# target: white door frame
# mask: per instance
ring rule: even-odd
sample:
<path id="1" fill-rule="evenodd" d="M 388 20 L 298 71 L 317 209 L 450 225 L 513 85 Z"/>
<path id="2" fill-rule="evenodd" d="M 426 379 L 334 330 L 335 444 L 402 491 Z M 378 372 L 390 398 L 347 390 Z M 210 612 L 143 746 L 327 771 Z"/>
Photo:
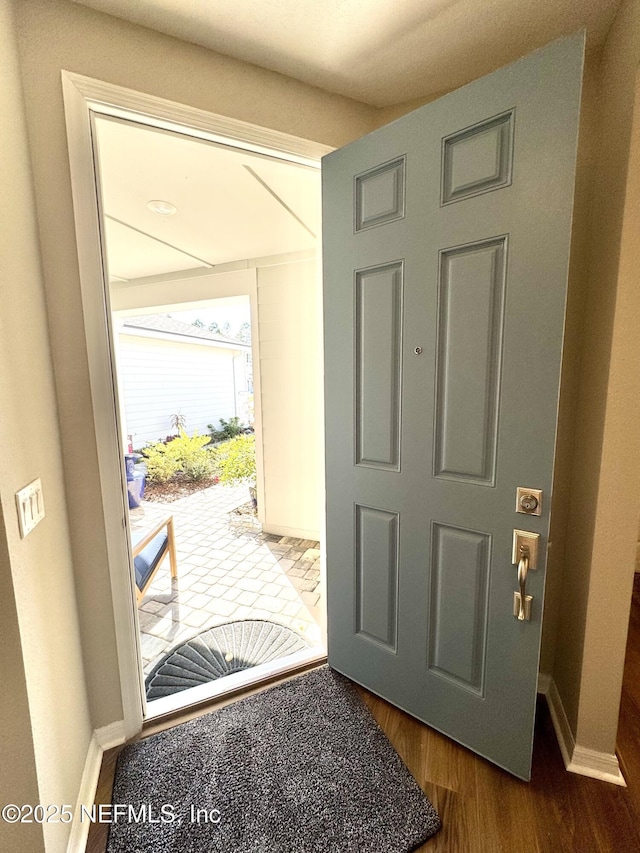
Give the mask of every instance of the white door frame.
<path id="1" fill-rule="evenodd" d="M 131 565 L 127 512 L 124 503 L 124 470 L 117 400 L 114 388 L 114 359 L 105 262 L 101 245 L 97 169 L 93 146 L 92 118 L 97 114 L 131 120 L 154 127 L 186 134 L 205 141 L 221 143 L 269 155 L 279 154 L 289 161 L 316 167 L 321 157 L 333 149 L 321 144 L 142 93 L 63 70 L 62 76 L 84 323 L 99 468 L 99 475 L 107 548 L 123 709 L 124 735 L 129 738 L 137 734 L 142 728 L 144 695 L 141 660 L 139 654 L 137 614 L 131 579 L 121 568 Z"/>

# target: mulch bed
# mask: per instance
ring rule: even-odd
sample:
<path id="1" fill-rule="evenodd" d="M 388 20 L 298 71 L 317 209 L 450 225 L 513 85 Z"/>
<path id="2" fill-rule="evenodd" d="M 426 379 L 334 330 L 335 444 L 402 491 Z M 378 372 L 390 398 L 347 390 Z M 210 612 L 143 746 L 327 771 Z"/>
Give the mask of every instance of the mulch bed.
<path id="1" fill-rule="evenodd" d="M 218 482 L 217 478 L 210 478 L 205 480 L 197 481 L 183 480 L 176 478 L 170 481 L 162 483 L 151 483 L 147 481 L 143 496 L 145 501 L 166 503 L 174 501 L 198 491 L 208 488 Z"/>

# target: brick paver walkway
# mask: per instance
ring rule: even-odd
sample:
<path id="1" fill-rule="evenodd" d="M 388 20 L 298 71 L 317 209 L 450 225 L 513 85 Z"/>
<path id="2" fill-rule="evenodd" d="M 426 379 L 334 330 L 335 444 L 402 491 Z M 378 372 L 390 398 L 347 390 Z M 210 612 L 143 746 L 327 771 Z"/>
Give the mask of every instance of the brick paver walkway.
<path id="1" fill-rule="evenodd" d="M 174 518 L 179 579 L 171 581 L 168 558 L 163 564 L 139 607 L 142 655 L 146 675 L 163 654 L 177 644 L 211 627 L 227 622 L 244 619 L 266 619 L 289 627 L 304 636 L 312 646 L 321 644 L 319 587 L 320 555 L 318 542 L 264 534 L 256 518 L 250 515 L 239 515 L 233 511 L 248 500 L 247 486 L 231 487 L 217 484 L 170 503 L 146 502 L 130 513 L 132 529 L 148 529 L 169 515 Z"/>

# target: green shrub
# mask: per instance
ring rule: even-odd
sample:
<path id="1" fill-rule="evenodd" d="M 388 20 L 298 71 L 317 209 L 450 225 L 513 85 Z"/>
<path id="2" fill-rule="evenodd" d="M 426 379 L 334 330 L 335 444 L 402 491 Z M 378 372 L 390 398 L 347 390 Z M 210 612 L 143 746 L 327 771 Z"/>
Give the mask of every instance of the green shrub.
<path id="1" fill-rule="evenodd" d="M 210 454 L 204 448 L 191 453 L 182 463 L 182 471 L 188 480 L 197 481 L 204 480 L 213 477 L 215 470 L 215 461 Z"/>
<path id="2" fill-rule="evenodd" d="M 171 443 L 167 444 L 160 442 L 144 448 L 142 452 L 146 458 L 147 479 L 151 482 L 166 482 L 176 475 L 180 468 L 180 462 L 171 451 Z"/>
<path id="3" fill-rule="evenodd" d="M 210 432 L 211 440 L 215 442 L 221 442 L 241 434 L 245 427 L 240 422 L 239 417 L 235 416 L 226 421 L 222 418 L 219 419 L 220 429 L 215 428 L 212 423 L 207 425 Z"/>
<path id="4" fill-rule="evenodd" d="M 210 454 L 203 448 L 210 443 L 210 436 L 202 436 L 195 432 L 191 437 L 181 428 L 179 436 L 172 440 L 169 444 L 179 463 L 180 469 L 188 479 L 198 481 L 213 475 L 214 464 Z"/>
<path id="5" fill-rule="evenodd" d="M 225 484 L 234 485 L 242 483 L 255 484 L 256 476 L 255 447 L 255 435 L 239 435 L 221 444 L 216 447 L 215 456 L 220 482 Z"/>
<path id="6" fill-rule="evenodd" d="M 201 436 L 196 432 L 191 437 L 181 428 L 177 437 L 165 444 L 161 442 L 150 446 L 144 449 L 144 454 L 147 459 L 147 474 L 150 482 L 165 482 L 181 472 L 188 480 L 199 481 L 213 476 L 215 469 L 215 460 L 204 448 L 210 441 L 210 436 Z"/>

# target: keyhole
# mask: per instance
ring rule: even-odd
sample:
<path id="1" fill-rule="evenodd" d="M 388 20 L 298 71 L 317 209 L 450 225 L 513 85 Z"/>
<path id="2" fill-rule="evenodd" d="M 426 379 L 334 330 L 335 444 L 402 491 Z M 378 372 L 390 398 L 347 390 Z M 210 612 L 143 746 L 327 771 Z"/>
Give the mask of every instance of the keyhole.
<path id="1" fill-rule="evenodd" d="M 420 346 L 416 346 L 414 350 L 415 354 L 418 355 L 422 354 L 423 350 L 424 349 Z"/>

